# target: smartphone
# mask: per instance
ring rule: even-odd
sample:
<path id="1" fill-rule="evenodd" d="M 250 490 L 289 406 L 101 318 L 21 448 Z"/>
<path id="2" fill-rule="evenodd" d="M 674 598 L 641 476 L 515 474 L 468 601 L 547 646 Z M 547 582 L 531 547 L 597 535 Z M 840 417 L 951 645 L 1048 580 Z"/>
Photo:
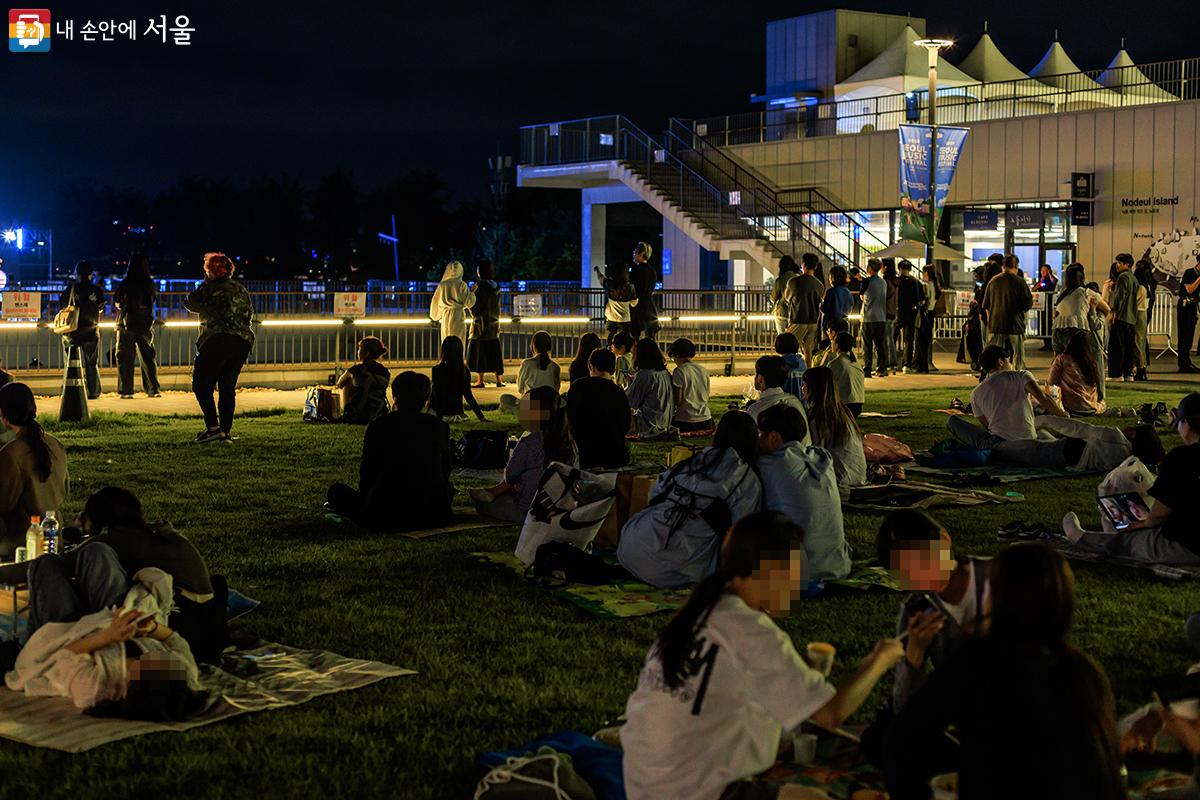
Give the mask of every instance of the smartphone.
<path id="1" fill-rule="evenodd" d="M 1151 512 L 1139 493 L 1124 493 L 1114 495 L 1098 497 L 1098 501 L 1102 511 L 1112 523 L 1116 530 L 1124 530 L 1134 523 L 1147 519 Z"/>
<path id="2" fill-rule="evenodd" d="M 937 608 L 927 593 L 920 593 L 915 595 L 906 602 L 904 609 L 907 617 L 922 613 Z"/>

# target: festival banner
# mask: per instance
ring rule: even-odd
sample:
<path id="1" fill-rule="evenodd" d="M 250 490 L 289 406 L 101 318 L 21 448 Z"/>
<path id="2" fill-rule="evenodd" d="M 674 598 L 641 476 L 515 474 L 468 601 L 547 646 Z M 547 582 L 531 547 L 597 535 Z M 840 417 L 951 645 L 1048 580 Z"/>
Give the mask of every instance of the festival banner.
<path id="1" fill-rule="evenodd" d="M 930 168 L 929 161 L 933 128 L 927 125 L 899 125 L 900 175 L 901 238 L 928 243 L 928 223 L 931 203 L 929 196 Z M 968 130 L 964 128 L 939 126 L 937 130 L 938 142 L 937 166 L 935 176 L 935 192 L 932 204 L 936 212 L 934 231 L 940 218 Z"/>

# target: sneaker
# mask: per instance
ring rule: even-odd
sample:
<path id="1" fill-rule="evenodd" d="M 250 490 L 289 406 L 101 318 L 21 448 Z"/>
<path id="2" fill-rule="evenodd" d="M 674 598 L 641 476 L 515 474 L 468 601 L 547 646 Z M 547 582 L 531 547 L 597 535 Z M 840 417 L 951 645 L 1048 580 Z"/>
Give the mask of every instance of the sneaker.
<path id="1" fill-rule="evenodd" d="M 194 442 L 199 443 L 205 443 L 213 441 L 218 441 L 229 438 L 221 429 L 206 429 L 195 436 Z"/>
<path id="2" fill-rule="evenodd" d="M 1019 531 L 1025 527 L 1024 521 L 1015 521 L 1006 524 L 999 527 L 997 533 L 997 539 L 1000 541 L 1010 541 L 1015 539 Z"/>
<path id="3" fill-rule="evenodd" d="M 121 394 L 119 395 L 120 399 L 133 399 L 135 395 L 131 394 Z"/>
<path id="4" fill-rule="evenodd" d="M 158 398 L 162 397 L 161 391 L 155 390 L 147 394 L 147 397 L 152 398 Z"/>

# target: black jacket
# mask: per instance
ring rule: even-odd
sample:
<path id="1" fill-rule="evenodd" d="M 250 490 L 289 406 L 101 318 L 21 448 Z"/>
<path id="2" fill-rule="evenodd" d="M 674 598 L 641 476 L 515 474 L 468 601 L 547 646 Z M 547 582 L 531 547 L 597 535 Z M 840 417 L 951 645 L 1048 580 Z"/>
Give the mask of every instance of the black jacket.
<path id="1" fill-rule="evenodd" d="M 582 468 L 617 467 L 627 465 L 630 457 L 625 438 L 631 426 L 631 413 L 627 396 L 613 381 L 602 377 L 585 377 L 571 383 L 567 396 L 567 410 L 568 422 L 579 453 L 579 463 Z"/>
<path id="2" fill-rule="evenodd" d="M 156 290 L 153 282 L 139 281 L 127 279 L 121 281 L 114 292 L 113 300 L 118 309 L 117 329 L 142 334 L 149 333 L 153 322 Z"/>
<path id="3" fill-rule="evenodd" d="M 76 331 L 64 337 L 73 345 L 99 341 L 98 324 L 105 302 L 104 293 L 101 288 L 89 282 L 77 281 L 71 283 L 60 296 L 59 303 L 60 310 L 73 302 L 79 312 L 79 322 Z"/>
<path id="4" fill-rule="evenodd" d="M 449 523 L 454 490 L 449 480 L 452 466 L 449 427 L 435 416 L 421 413 L 394 411 L 371 422 L 365 431 L 360 469 L 360 491 L 363 497 L 361 522 L 368 527 L 380 531 L 398 531 L 440 527 Z"/>
<path id="5" fill-rule="evenodd" d="M 918 307 L 923 299 L 923 288 L 920 282 L 914 277 L 910 275 L 902 275 L 898 281 L 897 292 L 897 319 L 903 324 L 909 324 L 917 317 Z"/>

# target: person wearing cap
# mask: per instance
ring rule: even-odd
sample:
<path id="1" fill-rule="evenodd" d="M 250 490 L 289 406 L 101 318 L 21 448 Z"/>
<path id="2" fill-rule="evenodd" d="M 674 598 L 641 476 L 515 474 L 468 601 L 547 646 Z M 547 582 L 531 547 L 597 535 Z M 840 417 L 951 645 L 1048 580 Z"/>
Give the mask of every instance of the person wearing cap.
<path id="1" fill-rule="evenodd" d="M 671 380 L 675 412 L 672 424 L 682 432 L 710 431 L 714 429 L 714 424 L 708 404 L 710 389 L 710 380 L 707 370 L 693 362 L 697 346 L 688 338 L 678 338 L 667 347 L 667 354 L 676 364 Z"/>
<path id="2" fill-rule="evenodd" d="M 69 347 L 79 346 L 85 377 L 85 383 L 88 399 L 95 400 L 101 395 L 101 385 L 99 371 L 99 319 L 104 307 L 104 291 L 92 282 L 93 272 L 91 263 L 82 259 L 76 266 L 76 280 L 70 283 L 59 298 L 59 307 L 64 308 L 72 304 L 78 311 L 77 329 L 63 336 L 64 355 L 69 355 Z"/>
<path id="3" fill-rule="evenodd" d="M 1200 508 L 1195 499 L 1200 491 L 1200 393 L 1193 392 L 1184 397 L 1171 414 L 1172 425 L 1183 440 L 1183 444 L 1171 450 L 1161 462 L 1157 479 L 1147 492 L 1155 502 L 1146 518 L 1132 522 L 1127 528 L 1115 533 L 1085 531 L 1074 511 L 1065 515 L 1062 522 L 1064 533 L 1078 548 L 1102 554 L 1157 565 L 1200 566 Z"/>

